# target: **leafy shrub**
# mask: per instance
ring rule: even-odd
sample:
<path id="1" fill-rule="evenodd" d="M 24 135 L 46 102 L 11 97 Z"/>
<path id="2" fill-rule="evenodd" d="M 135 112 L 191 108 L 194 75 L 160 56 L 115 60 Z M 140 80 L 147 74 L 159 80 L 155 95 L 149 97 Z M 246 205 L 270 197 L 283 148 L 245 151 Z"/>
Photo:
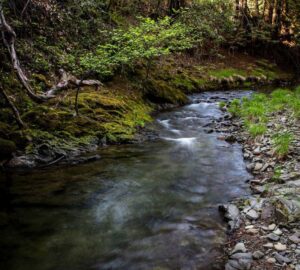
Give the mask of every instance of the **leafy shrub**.
<path id="1" fill-rule="evenodd" d="M 149 64 L 152 59 L 161 56 L 170 54 L 171 52 L 184 50 L 193 46 L 194 41 L 190 36 L 190 28 L 179 22 L 174 22 L 170 17 L 166 17 L 157 21 L 149 18 L 140 18 L 140 23 L 136 26 L 130 26 L 127 30 L 117 29 L 112 32 L 111 41 L 103 45 L 99 45 L 96 52 L 89 53 L 81 57 L 81 63 L 86 69 L 95 71 L 104 76 L 112 75 L 117 68 L 133 67 L 142 60 L 146 60 Z"/>

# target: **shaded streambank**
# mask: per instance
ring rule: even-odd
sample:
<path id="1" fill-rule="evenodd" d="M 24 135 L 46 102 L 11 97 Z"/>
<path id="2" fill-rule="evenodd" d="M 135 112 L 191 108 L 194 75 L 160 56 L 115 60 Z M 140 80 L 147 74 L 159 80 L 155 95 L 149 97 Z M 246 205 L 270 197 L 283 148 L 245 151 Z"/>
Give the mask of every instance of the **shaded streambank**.
<path id="1" fill-rule="evenodd" d="M 232 89 L 237 88 L 244 89 L 248 87 L 286 83 L 291 80 L 292 74 L 287 73 L 269 61 L 261 60 L 242 54 L 234 55 L 227 55 L 223 58 L 212 61 L 202 61 L 184 54 L 161 59 L 154 63 L 146 79 L 146 68 L 142 65 L 130 74 L 117 76 L 107 83 L 98 91 L 90 87 L 81 88 L 79 96 L 78 105 L 79 116 L 75 116 L 75 91 L 71 89 L 64 91 L 56 98 L 44 104 L 33 104 L 24 97 L 24 103 L 16 104 L 20 111 L 22 119 L 27 125 L 26 129 L 20 130 L 14 122 L 10 109 L 4 106 L 0 108 L 0 147 L 8 150 L 0 154 L 0 159 L 10 159 L 12 153 L 17 153 L 16 157 L 8 163 L 8 167 L 32 167 L 43 166 L 62 158 L 63 161 L 68 161 L 86 152 L 90 152 L 103 145 L 125 143 L 143 139 L 143 136 L 136 136 L 152 119 L 151 114 L 161 108 L 181 106 L 188 103 L 187 95 L 201 91 L 220 89 Z M 47 81 L 44 76 L 40 76 L 36 78 L 36 85 Z M 11 79 L 13 89 L 20 90 Z"/>
<path id="2" fill-rule="evenodd" d="M 207 127 L 211 122 L 220 121 L 226 116 L 218 107 L 217 102 L 225 99 L 247 95 L 247 92 L 200 93 L 190 97 L 191 103 L 183 107 L 159 114 L 153 128 L 160 134 L 158 140 L 141 144 L 117 146 L 111 146 L 100 150 L 101 160 L 81 165 L 22 173 L 11 173 L 5 177 L 1 174 L 1 231 L 0 235 L 1 251 L 0 265 L 3 270 L 84 269 L 223 269 L 221 244 L 225 241 L 226 227 L 218 213 L 217 205 L 248 194 L 245 182 L 250 177 L 246 170 L 240 146 L 236 144 L 230 144 L 220 138 L 221 134 L 213 133 Z"/>

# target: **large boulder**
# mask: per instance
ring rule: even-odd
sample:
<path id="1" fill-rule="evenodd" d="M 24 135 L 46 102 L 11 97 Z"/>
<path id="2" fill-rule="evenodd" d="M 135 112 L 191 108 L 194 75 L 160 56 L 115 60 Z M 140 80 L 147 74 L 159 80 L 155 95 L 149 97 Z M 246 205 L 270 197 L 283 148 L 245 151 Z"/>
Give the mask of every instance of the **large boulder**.
<path id="1" fill-rule="evenodd" d="M 7 159 L 12 157 L 12 155 L 16 150 L 16 146 L 14 142 L 12 141 L 0 138 L 0 159 Z"/>

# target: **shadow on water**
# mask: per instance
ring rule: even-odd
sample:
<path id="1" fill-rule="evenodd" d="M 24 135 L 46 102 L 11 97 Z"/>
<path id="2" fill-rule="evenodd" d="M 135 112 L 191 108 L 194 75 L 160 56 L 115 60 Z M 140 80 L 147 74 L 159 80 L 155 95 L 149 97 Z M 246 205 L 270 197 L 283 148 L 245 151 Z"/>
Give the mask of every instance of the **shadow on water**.
<path id="1" fill-rule="evenodd" d="M 205 93 L 191 96 L 191 104 L 170 112 L 160 113 L 155 124 L 160 137 L 158 141 L 134 145 L 113 146 L 99 150 L 102 159 L 88 164 L 18 174 L 0 175 L 1 208 L 0 215 L 0 268 L 8 270 L 36 270 L 117 269 L 222 269 L 218 263 L 218 258 L 222 255 L 219 249 L 225 238 L 225 226 L 217 211 L 217 205 L 248 194 L 245 182 L 250 177 L 246 170 L 239 144 L 230 144 L 218 139 L 218 133 L 206 134 L 204 126 L 223 116 L 217 105 L 218 101 L 250 94 L 249 92 L 235 92 Z"/>

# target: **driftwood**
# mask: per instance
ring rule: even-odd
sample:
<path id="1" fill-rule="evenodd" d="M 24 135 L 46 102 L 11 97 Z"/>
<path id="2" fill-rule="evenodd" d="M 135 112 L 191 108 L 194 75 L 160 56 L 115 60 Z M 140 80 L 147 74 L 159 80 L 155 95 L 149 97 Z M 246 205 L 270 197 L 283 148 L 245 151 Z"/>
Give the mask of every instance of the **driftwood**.
<path id="1" fill-rule="evenodd" d="M 17 108 L 14 104 L 10 99 L 6 92 L 4 90 L 0 84 L 0 91 L 2 94 L 7 103 L 13 112 L 15 119 L 18 125 L 21 129 L 25 127 L 25 125 L 20 116 L 19 112 Z"/>
<path id="2" fill-rule="evenodd" d="M 60 79 L 58 83 L 51 88 L 46 92 L 46 96 L 49 97 L 53 97 L 60 91 L 65 90 L 63 89 L 77 88 L 83 86 L 95 86 L 97 90 L 102 84 L 100 81 L 96 80 L 91 80 L 79 79 L 72 75 L 67 73 L 65 70 L 61 69 L 59 71 L 60 75 Z"/>

